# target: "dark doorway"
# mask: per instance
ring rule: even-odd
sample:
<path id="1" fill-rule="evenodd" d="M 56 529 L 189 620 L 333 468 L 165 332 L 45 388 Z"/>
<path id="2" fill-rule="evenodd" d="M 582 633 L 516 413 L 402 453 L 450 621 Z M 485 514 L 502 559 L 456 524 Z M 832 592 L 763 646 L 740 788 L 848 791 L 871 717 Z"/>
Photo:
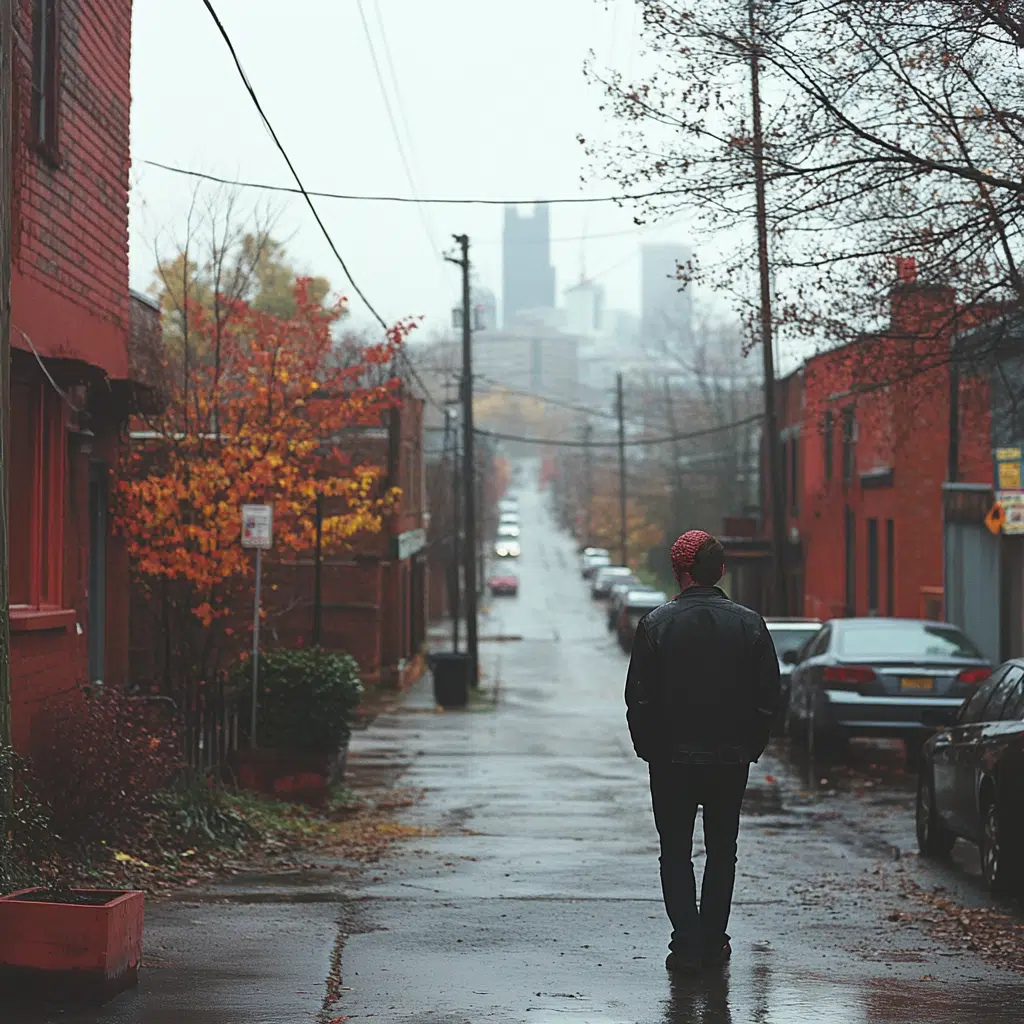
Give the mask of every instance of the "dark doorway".
<path id="1" fill-rule="evenodd" d="M 88 498 L 89 510 L 89 559 L 88 582 L 88 659 L 90 682 L 102 682 L 105 676 L 106 602 L 106 570 L 109 515 L 109 494 L 108 467 L 103 461 L 92 461 L 90 465 Z"/>

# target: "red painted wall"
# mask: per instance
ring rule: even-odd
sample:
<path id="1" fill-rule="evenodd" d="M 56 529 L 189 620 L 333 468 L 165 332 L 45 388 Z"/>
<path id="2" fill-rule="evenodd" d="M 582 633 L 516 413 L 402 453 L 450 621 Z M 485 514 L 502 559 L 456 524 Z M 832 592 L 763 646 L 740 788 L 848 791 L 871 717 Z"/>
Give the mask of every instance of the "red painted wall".
<path id="1" fill-rule="evenodd" d="M 14 740 L 18 749 L 30 751 L 36 722 L 57 706 L 80 698 L 88 671 L 89 460 L 102 459 L 116 472 L 126 411 L 106 381 L 127 378 L 130 307 L 128 280 L 128 205 L 131 0 L 63 0 L 60 34 L 58 145 L 55 153 L 44 154 L 36 145 L 32 120 L 33 0 L 15 0 L 13 259 L 13 373 L 50 389 L 36 356 L 37 352 L 78 408 L 90 407 L 93 452 L 84 451 L 80 437 L 69 431 L 60 515 L 63 521 L 62 574 L 58 608 L 20 610 L 12 620 L 12 688 Z M 107 622 L 105 683 L 123 684 L 127 670 L 127 563 L 123 547 L 111 531 L 107 547 Z M 12 423 L 12 445 L 35 444 L 24 423 Z M 32 483 L 11 476 L 12 493 Z M 78 413 L 68 407 L 65 415 L 72 427 Z M 11 533 L 12 548 L 27 541 Z"/>
<path id="2" fill-rule="evenodd" d="M 29 349 L 20 331 L 24 331 L 41 354 L 78 360 L 99 367 L 115 379 L 128 377 L 127 336 L 129 317 L 128 264 L 128 221 L 131 0 L 64 0 L 62 7 L 59 144 L 56 164 L 34 147 L 31 111 L 33 0 L 15 0 L 18 41 L 15 50 L 15 118 L 13 274 L 13 345 Z"/>

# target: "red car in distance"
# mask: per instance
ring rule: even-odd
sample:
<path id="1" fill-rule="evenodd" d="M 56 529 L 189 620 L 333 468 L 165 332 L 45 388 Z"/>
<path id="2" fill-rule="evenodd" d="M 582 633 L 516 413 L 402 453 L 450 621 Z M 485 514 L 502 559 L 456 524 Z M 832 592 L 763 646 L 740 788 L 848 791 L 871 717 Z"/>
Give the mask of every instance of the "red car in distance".
<path id="1" fill-rule="evenodd" d="M 518 577 L 509 574 L 493 575 L 488 581 L 488 587 L 492 596 L 517 596 L 518 590 Z"/>

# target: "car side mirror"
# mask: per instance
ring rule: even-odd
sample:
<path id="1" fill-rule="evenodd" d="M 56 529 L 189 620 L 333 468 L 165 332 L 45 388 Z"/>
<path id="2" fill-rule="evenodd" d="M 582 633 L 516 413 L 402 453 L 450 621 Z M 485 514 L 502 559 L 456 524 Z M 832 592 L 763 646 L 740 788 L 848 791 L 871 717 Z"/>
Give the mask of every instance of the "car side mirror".
<path id="1" fill-rule="evenodd" d="M 797 665 L 799 662 L 799 651 L 795 649 L 791 649 L 784 651 L 781 660 L 785 665 Z"/>

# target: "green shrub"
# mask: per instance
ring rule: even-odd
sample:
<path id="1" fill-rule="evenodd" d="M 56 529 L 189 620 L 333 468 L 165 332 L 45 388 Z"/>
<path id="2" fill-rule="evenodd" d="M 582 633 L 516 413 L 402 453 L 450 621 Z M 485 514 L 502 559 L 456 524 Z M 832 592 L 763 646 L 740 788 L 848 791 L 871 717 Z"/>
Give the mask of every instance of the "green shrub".
<path id="1" fill-rule="evenodd" d="M 204 848 L 230 846 L 239 847 L 256 836 L 256 832 L 236 808 L 231 805 L 220 788 L 208 784 L 205 780 L 185 777 L 178 785 L 157 797 L 157 806 L 166 815 L 168 823 L 183 845 Z"/>
<path id="2" fill-rule="evenodd" d="M 350 736 L 354 714 L 363 692 L 358 665 L 350 655 L 314 648 L 270 651 L 260 656 L 259 666 L 258 745 L 262 748 L 291 750 L 333 755 Z M 239 668 L 236 679 L 243 725 L 250 721 L 251 679 L 251 663 L 247 658 Z"/>

